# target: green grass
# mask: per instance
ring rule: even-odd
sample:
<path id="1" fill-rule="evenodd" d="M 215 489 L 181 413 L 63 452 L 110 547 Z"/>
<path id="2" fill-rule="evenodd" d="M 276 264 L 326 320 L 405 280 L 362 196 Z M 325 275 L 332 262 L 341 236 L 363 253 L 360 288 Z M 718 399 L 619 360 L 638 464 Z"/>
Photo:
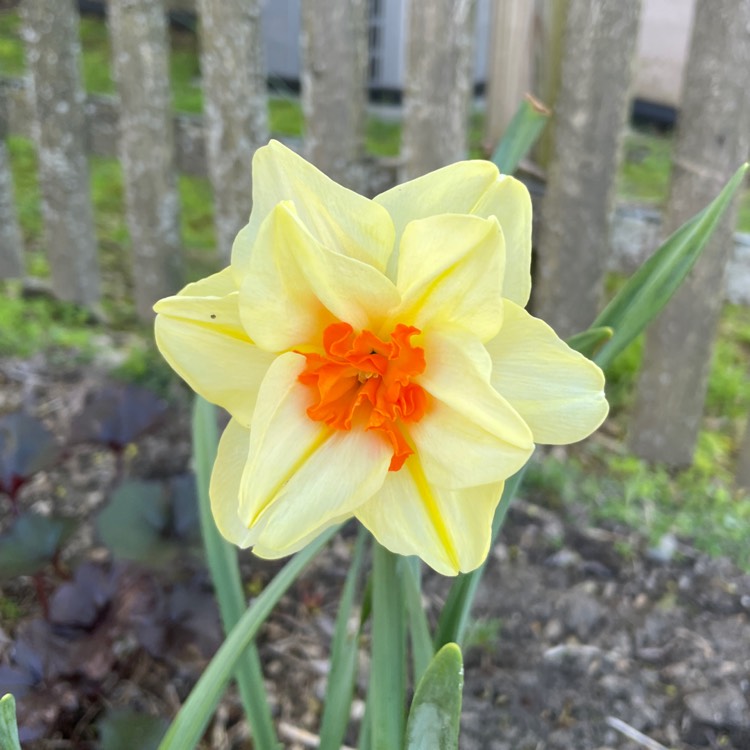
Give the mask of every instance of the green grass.
<path id="1" fill-rule="evenodd" d="M 11 168 L 16 197 L 16 207 L 24 236 L 25 244 L 33 244 L 39 241 L 42 224 L 36 153 L 32 143 L 27 139 L 15 136 L 10 136 L 7 141 L 10 158 Z"/>
<path id="2" fill-rule="evenodd" d="M 279 135 L 297 137 L 302 134 L 304 127 L 304 118 L 301 106 L 297 99 L 287 96 L 272 96 L 269 100 L 269 128 L 272 133 Z"/>
<path id="3" fill-rule="evenodd" d="M 0 13 L 0 70 L 5 75 L 20 75 L 24 70 L 24 64 L 23 47 L 20 36 L 20 20 L 16 12 L 5 11 Z"/>
<path id="4" fill-rule="evenodd" d="M 716 340 L 712 366 L 706 400 L 705 413 L 710 420 L 739 420 L 750 411 L 750 339 L 750 308 L 738 306 L 727 306 L 720 325 L 719 335 Z"/>
<path id="5" fill-rule="evenodd" d="M 110 69 L 111 54 L 106 25 L 101 19 L 83 16 L 80 21 L 79 33 L 84 57 L 82 67 L 84 86 L 87 91 L 98 94 L 114 94 L 115 88 Z"/>
<path id="6" fill-rule="evenodd" d="M 738 419 L 750 411 L 750 379 L 747 374 L 750 369 L 750 308 L 737 305 L 726 305 L 720 319 L 718 333 L 714 350 L 706 397 L 705 415 L 709 420 Z M 614 413 L 628 410 L 635 390 L 643 352 L 643 336 L 629 346 L 615 361 L 607 374 L 607 396 Z"/>
<path id="7" fill-rule="evenodd" d="M 750 571 L 750 503 L 732 488 L 729 456 L 730 440 L 715 433 L 701 432 L 695 465 L 687 470 L 674 474 L 629 455 L 619 455 L 592 444 L 582 455 L 561 460 L 551 455 L 533 463 L 527 472 L 526 489 L 539 501 L 560 509 L 572 504 L 583 505 L 594 523 L 622 525 L 638 531 L 654 546 L 664 534 L 672 533 L 707 554 L 728 556 L 746 571 Z"/>
<path id="8" fill-rule="evenodd" d="M 666 201 L 668 193 L 673 141 L 671 134 L 661 134 L 655 131 L 630 130 L 625 137 L 623 162 L 618 181 L 618 191 L 622 198 L 656 203 L 662 205 Z"/>
<path id="9" fill-rule="evenodd" d="M 84 357 L 92 353 L 92 335 L 102 330 L 91 322 L 89 313 L 76 306 L 59 302 L 43 297 L 26 299 L 21 295 L 17 284 L 6 283 L 0 289 L 0 356 L 11 356 L 28 357 L 42 350 L 58 347 L 79 350 Z"/>
<path id="10" fill-rule="evenodd" d="M 668 196 L 674 138 L 674 134 L 647 129 L 632 129 L 626 134 L 624 146 L 624 155 L 617 183 L 618 194 L 622 199 L 648 203 L 652 203 L 661 208 L 666 204 Z M 738 208 L 737 231 L 750 232 L 750 189 L 745 189 L 740 198 Z"/>
<path id="11" fill-rule="evenodd" d="M 139 340 L 131 340 L 126 359 L 117 367 L 111 373 L 114 378 L 130 383 L 134 383 L 149 389 L 162 396 L 170 396 L 173 392 L 175 381 L 174 373 L 159 352 L 150 336 L 145 336 Z"/>

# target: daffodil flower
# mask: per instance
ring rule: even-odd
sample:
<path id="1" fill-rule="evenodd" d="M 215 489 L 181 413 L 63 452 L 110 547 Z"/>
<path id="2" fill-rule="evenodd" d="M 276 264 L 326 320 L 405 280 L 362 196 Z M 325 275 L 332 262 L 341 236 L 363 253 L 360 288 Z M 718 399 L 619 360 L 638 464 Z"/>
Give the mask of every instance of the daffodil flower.
<path id="1" fill-rule="evenodd" d="M 567 444 L 588 436 L 607 415 L 602 371 L 559 339 L 549 326 L 524 311 L 530 293 L 531 205 L 526 187 L 482 160 L 458 163 L 394 188 L 370 200 L 341 187 L 277 141 L 257 151 L 253 161 L 253 207 L 249 222 L 236 238 L 230 267 L 156 303 L 156 341 L 167 362 L 198 394 L 227 410 L 232 417 L 221 439 L 210 487 L 213 515 L 225 538 L 264 557 L 275 558 L 297 551 L 326 528 L 354 516 L 391 552 L 418 556 L 437 571 L 450 575 L 478 568 L 489 551 L 492 519 L 506 479 L 523 466 L 536 443 Z"/>

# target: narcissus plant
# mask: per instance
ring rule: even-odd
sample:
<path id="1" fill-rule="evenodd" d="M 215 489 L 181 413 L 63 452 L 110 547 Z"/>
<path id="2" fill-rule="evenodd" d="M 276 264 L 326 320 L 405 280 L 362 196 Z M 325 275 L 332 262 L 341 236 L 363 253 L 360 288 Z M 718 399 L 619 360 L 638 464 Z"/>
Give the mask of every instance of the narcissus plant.
<path id="1" fill-rule="evenodd" d="M 253 163 L 253 207 L 249 222 L 236 238 L 230 267 L 156 303 L 156 342 L 167 361 L 198 394 L 227 410 L 232 418 L 221 439 L 209 491 L 216 524 L 227 539 L 264 557 L 276 558 L 297 551 L 326 528 L 355 515 L 389 551 L 418 556 L 437 571 L 451 575 L 476 569 L 489 553 L 492 519 L 506 479 L 523 466 L 537 443 L 564 444 L 582 440 L 599 426 L 608 412 L 601 369 L 562 342 L 550 327 L 524 310 L 530 294 L 531 203 L 525 186 L 483 161 L 460 162 L 394 188 L 370 200 L 341 187 L 278 142 L 257 150 Z"/>

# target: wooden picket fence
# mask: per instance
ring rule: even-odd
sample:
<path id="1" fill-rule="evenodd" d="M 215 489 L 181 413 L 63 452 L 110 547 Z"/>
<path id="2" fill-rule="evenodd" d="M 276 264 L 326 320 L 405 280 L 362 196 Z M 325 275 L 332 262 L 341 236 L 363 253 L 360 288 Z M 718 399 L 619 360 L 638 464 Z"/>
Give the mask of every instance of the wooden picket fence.
<path id="1" fill-rule="evenodd" d="M 88 154 L 118 157 L 123 167 L 136 313 L 150 321 L 154 301 L 179 289 L 182 283 L 177 174 L 208 175 L 213 189 L 218 255 L 226 263 L 234 236 L 248 218 L 252 188 L 250 164 L 254 150 L 268 140 L 266 78 L 260 33 L 260 0 L 107 0 L 116 97 L 85 96 L 80 76 L 78 13 L 75 0 L 20 0 L 28 69 L 25 79 L 0 79 L 0 279 L 24 276 L 24 252 L 16 214 L 5 136 L 9 133 L 32 137 L 37 150 L 46 248 L 53 292 L 58 298 L 97 308 L 101 290 L 89 179 Z M 630 75 L 641 1 L 570 0 L 566 3 L 530 4 L 549 9 L 530 18 L 528 0 L 494 0 L 488 87 L 488 149 L 493 145 L 528 84 L 556 107 L 559 117 L 553 136 L 542 143 L 536 155 L 548 168 L 547 194 L 543 205 L 539 278 L 544 314 L 565 336 L 594 318 L 602 294 L 619 143 L 628 110 Z M 393 164 L 369 164 L 364 158 L 368 0 L 302 0 L 302 101 L 305 118 L 305 155 L 335 179 L 364 193 L 386 188 L 397 178 L 410 178 L 466 156 L 471 93 L 472 0 L 410 0 L 403 113 L 402 148 L 397 173 Z M 169 84 L 167 10 L 186 3 L 199 15 L 204 116 L 173 113 Z M 745 0 L 717 0 L 727 18 Z M 517 41 L 530 32 L 546 56 Z M 652 417 L 659 423 L 671 419 L 654 408 Z"/>
<path id="2" fill-rule="evenodd" d="M 222 255 L 227 258 L 232 236 L 247 219 L 251 190 L 248 166 L 255 148 L 267 140 L 265 86 L 257 43 L 257 3 L 202 3 L 206 115 L 204 119 L 173 115 L 168 70 L 168 44 L 165 6 L 154 0 L 110 0 L 107 9 L 117 98 L 85 97 L 79 73 L 78 16 L 73 0 L 24 0 L 21 4 L 28 70 L 26 86 L 13 81 L 4 84 L 5 120 L 9 131 L 33 135 L 38 155 L 46 247 L 54 293 L 62 299 L 96 307 L 101 294 L 90 192 L 87 153 L 119 156 L 124 172 L 127 219 L 132 249 L 132 273 L 136 310 L 141 318 L 148 321 L 154 301 L 177 290 L 182 283 L 177 182 L 177 169 L 194 174 L 210 174 L 214 186 L 218 234 Z M 20 245 L 15 238 L 15 249 L 2 253 L 12 258 L 10 271 L 22 272 Z M 0 172 L 7 172 L 7 164 L 0 163 Z M 8 216 L 0 223 L 14 224 Z M 11 201 L 0 201 L 7 208 Z"/>
<path id="3" fill-rule="evenodd" d="M 24 79 L 0 79 L 0 279 L 24 275 L 24 254 L 14 208 L 8 158 L 3 141 L 6 132 L 32 137 L 38 152 L 46 251 L 55 296 L 95 308 L 101 296 L 88 167 L 88 154 L 119 158 L 123 168 L 136 312 L 145 321 L 152 319 L 152 302 L 180 287 L 181 276 L 177 173 L 210 177 L 213 191 L 218 254 L 226 263 L 234 236 L 247 219 L 250 210 L 252 152 L 268 140 L 267 103 L 258 0 L 106 0 L 116 96 L 85 95 L 79 73 L 78 13 L 75 0 L 21 0 L 28 72 Z M 401 156 L 397 163 L 364 159 L 368 9 L 368 0 L 319 0 L 301 3 L 302 101 L 305 118 L 305 155 L 336 180 L 361 192 L 371 193 L 465 157 L 471 92 L 472 0 L 413 0 L 409 5 L 411 31 L 406 43 L 407 74 Z M 528 86 L 552 96 L 547 69 L 528 74 L 529 46 L 507 44 L 518 36 L 512 20 L 526 0 L 499 0 L 492 21 L 492 56 L 487 150 L 491 149 Z M 167 12 L 176 8 L 195 12 L 200 20 L 204 115 L 175 114 L 171 105 L 168 62 Z M 560 18 L 535 17 L 535 46 L 560 36 Z M 614 100 L 621 111 L 627 98 L 625 89 Z M 611 156 L 600 163 L 613 164 L 616 152 L 610 147 Z"/>
<path id="4" fill-rule="evenodd" d="M 79 72 L 78 14 L 74 0 L 23 0 L 20 5 L 25 31 L 28 73 L 25 79 L 0 79 L 0 279 L 24 275 L 23 248 L 14 206 L 8 156 L 3 139 L 7 133 L 33 137 L 38 154 L 46 249 L 53 293 L 61 299 L 96 308 L 100 299 L 100 281 L 89 183 L 88 154 L 117 157 L 123 165 L 136 311 L 142 320 L 152 319 L 152 302 L 180 288 L 181 276 L 177 172 L 209 177 L 213 187 L 218 253 L 226 263 L 234 236 L 248 219 L 252 186 L 250 164 L 254 150 L 268 140 L 266 81 L 262 51 L 258 0 L 107 0 L 116 96 L 84 95 Z M 340 4 L 332 0 L 321 0 L 307 21 L 311 31 L 305 35 L 304 65 L 331 71 L 331 75 L 308 76 L 304 92 L 308 156 L 339 181 L 360 190 L 383 189 L 395 182 L 394 164 L 363 161 L 364 137 L 366 37 L 366 0 Z M 178 6 L 200 14 L 204 115 L 174 114 L 171 103 L 168 64 L 167 10 Z M 327 24 L 319 24 L 320 10 Z"/>

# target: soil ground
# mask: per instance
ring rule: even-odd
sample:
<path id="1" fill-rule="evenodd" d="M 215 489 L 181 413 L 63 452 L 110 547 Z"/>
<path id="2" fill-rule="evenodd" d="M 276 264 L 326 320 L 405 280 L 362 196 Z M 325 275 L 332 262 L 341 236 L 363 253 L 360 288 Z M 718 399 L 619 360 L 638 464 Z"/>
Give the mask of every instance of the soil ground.
<path id="1" fill-rule="evenodd" d="M 567 507 L 564 516 L 547 508 L 544 499 L 523 493 L 511 510 L 479 591 L 470 643 L 465 652 L 466 674 L 461 750 L 611 750 L 712 748 L 747 750 L 750 745 L 750 579 L 727 560 L 709 558 L 674 539 L 662 548 L 652 550 L 638 534 L 623 528 L 594 528 L 580 507 Z M 75 517 L 78 528 L 62 554 L 62 573 L 86 570 L 111 597 L 99 617 L 85 626 L 45 623 L 31 578 L 15 579 L 0 585 L 0 598 L 15 605 L 0 615 L 0 666 L 13 667 L 33 647 L 47 659 L 18 701 L 22 722 L 38 737 L 25 748 L 98 748 L 107 718 L 126 708 L 169 719 L 180 706 L 220 639 L 218 621 L 200 559 L 188 549 L 171 568 L 115 564 L 96 534 L 93 517 L 107 501 L 118 471 L 142 479 L 163 478 L 186 471 L 190 459 L 188 397 L 179 392 L 159 426 L 137 440 L 119 460 L 99 445 L 73 446 L 57 467 L 38 474 L 20 493 L 21 507 Z M 259 645 L 273 707 L 286 748 L 307 748 L 318 727 L 330 639 L 353 532 L 350 524 L 298 581 L 263 629 Z M 41 356 L 33 360 L 0 360 L 0 414 L 22 407 L 41 417 L 64 446 L 77 410 L 105 382 L 96 362 L 84 367 Z M 236 692 L 227 693 L 203 742 L 206 748 L 250 748 Z M 249 596 L 258 592 L 279 567 L 242 554 L 242 565 Z M 450 581 L 427 574 L 424 586 L 430 618 L 435 618 Z M 348 744 L 355 745 L 367 670 L 366 647 Z M 45 581 L 51 601 L 65 581 L 53 575 Z M 180 605 L 187 595 L 201 608 Z M 51 666 L 54 650 L 67 656 Z M 11 518 L 2 510 L 0 532 Z"/>

